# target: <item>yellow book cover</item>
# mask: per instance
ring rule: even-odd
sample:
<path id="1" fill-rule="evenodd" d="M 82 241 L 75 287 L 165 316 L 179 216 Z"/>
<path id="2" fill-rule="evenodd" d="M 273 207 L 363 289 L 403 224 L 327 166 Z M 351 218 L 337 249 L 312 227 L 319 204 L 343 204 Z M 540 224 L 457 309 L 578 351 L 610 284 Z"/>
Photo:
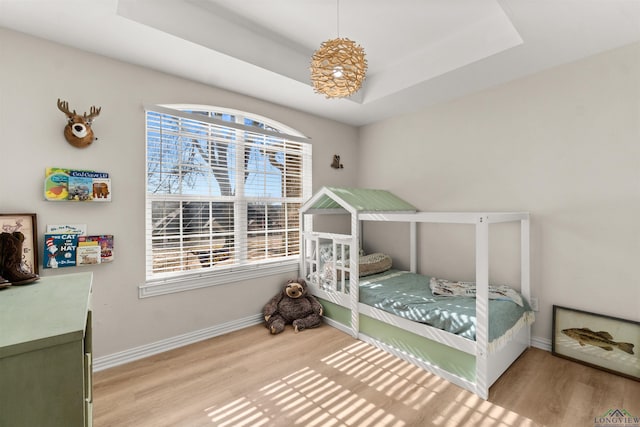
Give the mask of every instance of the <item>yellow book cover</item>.
<path id="1" fill-rule="evenodd" d="M 61 168 L 46 168 L 46 175 L 44 183 L 44 189 L 45 199 L 53 201 L 66 200 L 68 199 L 69 177 L 69 171 Z"/>

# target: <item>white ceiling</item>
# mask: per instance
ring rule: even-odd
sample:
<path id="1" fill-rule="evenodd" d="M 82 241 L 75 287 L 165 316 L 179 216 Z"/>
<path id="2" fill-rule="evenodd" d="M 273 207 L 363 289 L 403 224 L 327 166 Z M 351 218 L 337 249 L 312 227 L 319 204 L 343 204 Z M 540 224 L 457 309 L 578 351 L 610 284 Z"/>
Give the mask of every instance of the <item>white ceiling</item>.
<path id="1" fill-rule="evenodd" d="M 442 102 L 625 44 L 640 40 L 640 0 L 340 0 L 233 0 L 0 0 L 0 25 L 12 29 L 111 57 L 358 126 Z M 369 69 L 363 88 L 351 98 L 336 100 L 314 93 L 309 78 L 309 58 L 322 41 L 339 36 L 351 38 L 366 50 Z"/>

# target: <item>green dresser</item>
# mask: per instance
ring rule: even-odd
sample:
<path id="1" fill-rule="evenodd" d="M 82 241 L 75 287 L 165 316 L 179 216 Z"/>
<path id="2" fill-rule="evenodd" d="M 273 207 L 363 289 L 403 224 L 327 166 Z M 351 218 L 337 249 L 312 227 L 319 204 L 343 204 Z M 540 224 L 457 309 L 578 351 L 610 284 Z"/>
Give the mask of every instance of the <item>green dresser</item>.
<path id="1" fill-rule="evenodd" d="M 83 427 L 92 425 L 92 331 L 91 294 L 92 272 L 44 277 L 32 284 L 23 286 L 13 286 L 0 291 L 0 427 Z"/>

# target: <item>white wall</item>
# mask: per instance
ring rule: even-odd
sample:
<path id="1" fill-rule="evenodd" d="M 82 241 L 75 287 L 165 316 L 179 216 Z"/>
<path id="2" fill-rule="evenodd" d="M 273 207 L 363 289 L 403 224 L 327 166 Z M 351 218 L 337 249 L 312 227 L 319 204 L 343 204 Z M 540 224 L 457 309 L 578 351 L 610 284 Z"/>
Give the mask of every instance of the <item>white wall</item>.
<path id="1" fill-rule="evenodd" d="M 640 285 L 637 268 L 640 251 L 640 44 L 633 44 L 409 115 L 380 122 L 361 128 L 358 154 L 359 164 L 358 185 L 369 187 L 390 189 L 422 210 L 445 211 L 504 210 L 529 211 L 532 216 L 532 283 L 541 307 L 533 332 L 535 337 L 551 339 L 552 304 L 556 304 L 640 321 Z M 463 280 L 473 279 L 473 248 L 463 245 L 473 234 L 459 229 L 446 236 L 453 244 L 442 238 L 442 228 L 432 228 L 422 230 L 422 239 L 433 238 L 434 244 L 423 247 L 420 258 L 423 272 Z M 393 242 L 401 228 L 393 226 L 382 231 L 373 227 L 365 227 L 365 238 L 375 250 L 386 250 L 402 258 L 406 240 Z M 498 256 L 492 260 L 491 272 L 496 281 L 517 280 L 517 273 L 502 264 L 517 261 L 517 247 L 498 246 Z M 513 230 L 505 230 L 503 235 L 513 234 Z"/>
<path id="2" fill-rule="evenodd" d="M 276 105 L 59 45 L 4 29 L 0 29 L 0 204 L 0 212 L 35 212 L 38 216 L 40 249 L 45 225 L 60 223 L 86 223 L 91 234 L 107 233 L 115 235 L 115 261 L 108 265 L 41 271 L 43 276 L 90 270 L 94 272 L 94 353 L 98 357 L 258 314 L 263 304 L 278 291 L 285 277 L 274 277 L 143 299 L 138 298 L 138 285 L 144 282 L 144 226 L 145 148 L 143 103 L 198 103 L 232 108 L 252 112 L 284 123 L 312 138 L 313 150 L 314 190 L 323 185 L 354 185 L 357 129 Z M 42 191 L 45 168 L 51 166 L 106 171 L 112 175 L 113 201 L 106 204 L 45 202 Z M 94 104 L 103 108 L 93 127 L 99 140 L 87 149 L 76 149 L 65 141 L 62 133 L 66 117 L 55 107 L 58 97 L 69 101 L 71 108 L 82 112 Z M 341 155 L 345 168 L 339 171 L 329 168 L 334 152 Z"/>

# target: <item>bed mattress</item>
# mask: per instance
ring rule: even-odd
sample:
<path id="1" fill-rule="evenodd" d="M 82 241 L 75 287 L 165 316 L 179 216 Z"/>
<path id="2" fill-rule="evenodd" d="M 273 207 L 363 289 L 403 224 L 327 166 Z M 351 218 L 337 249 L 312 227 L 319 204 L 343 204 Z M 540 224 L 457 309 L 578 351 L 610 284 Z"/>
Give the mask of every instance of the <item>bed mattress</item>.
<path id="1" fill-rule="evenodd" d="M 474 340 L 476 336 L 476 303 L 475 298 L 456 296 L 437 296 L 433 294 L 429 285 L 431 277 L 398 270 L 389 270 L 386 272 L 361 278 L 359 297 L 361 303 L 380 309 L 406 319 L 422 323 Z M 510 300 L 489 300 L 489 343 L 495 342 L 506 335 L 514 333 L 521 327 L 533 322 L 534 314 L 527 302 L 523 301 L 522 307 Z"/>

